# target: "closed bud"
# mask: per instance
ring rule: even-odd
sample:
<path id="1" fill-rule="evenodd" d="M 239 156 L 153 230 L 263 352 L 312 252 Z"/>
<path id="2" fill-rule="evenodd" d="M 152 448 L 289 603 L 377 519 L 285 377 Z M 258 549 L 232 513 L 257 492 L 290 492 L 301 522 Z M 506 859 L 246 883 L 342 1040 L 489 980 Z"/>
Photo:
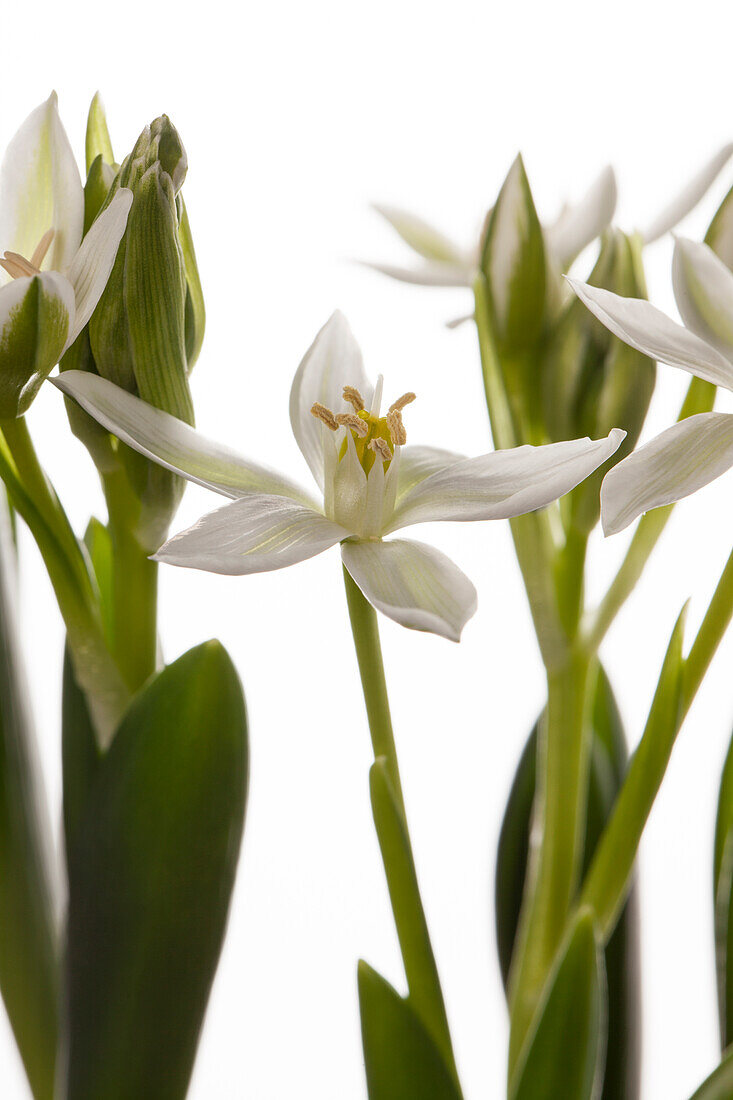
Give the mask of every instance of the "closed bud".
<path id="1" fill-rule="evenodd" d="M 42 383 L 58 361 L 66 345 L 74 310 L 73 288 L 63 277 L 55 272 L 45 272 L 35 276 L 18 278 L 4 287 L 0 299 L 0 420 L 17 418 L 28 410 Z"/>
<path id="2" fill-rule="evenodd" d="M 520 356 L 533 349 L 539 340 L 544 327 L 547 272 L 543 231 L 537 214 L 521 155 L 512 164 L 489 218 L 483 242 L 481 268 L 486 278 L 492 307 L 494 335 L 500 355 L 511 357 Z"/>
<path id="3" fill-rule="evenodd" d="M 177 132 L 165 115 L 144 129 L 130 155 L 123 162 L 108 191 L 107 203 L 121 186 L 132 190 L 133 201 L 124 235 L 110 279 L 89 326 L 91 351 L 97 372 L 152 405 L 192 425 L 194 417 L 188 379 L 190 356 L 199 353 L 203 328 L 203 309 L 190 232 L 180 191 L 187 169 L 186 154 Z M 163 539 L 180 498 L 183 483 L 176 476 L 121 448 L 131 482 L 142 503 L 140 539 L 155 547 Z M 192 279 L 195 284 L 194 294 L 189 289 Z M 194 296 L 200 307 L 191 304 Z"/>
<path id="4" fill-rule="evenodd" d="M 542 364 L 543 409 L 546 434 L 553 440 L 608 433 L 612 428 L 622 428 L 628 434 L 613 458 L 614 464 L 635 449 L 655 386 L 656 366 L 653 361 L 614 336 L 591 314 L 573 294 L 552 332 Z M 591 285 L 607 289 L 624 297 L 647 298 L 638 240 L 614 229 L 604 235 L 600 254 L 588 281 Z M 583 530 L 590 531 L 598 519 L 598 497 L 600 482 L 607 471 L 604 466 L 574 493 L 573 524 Z"/>

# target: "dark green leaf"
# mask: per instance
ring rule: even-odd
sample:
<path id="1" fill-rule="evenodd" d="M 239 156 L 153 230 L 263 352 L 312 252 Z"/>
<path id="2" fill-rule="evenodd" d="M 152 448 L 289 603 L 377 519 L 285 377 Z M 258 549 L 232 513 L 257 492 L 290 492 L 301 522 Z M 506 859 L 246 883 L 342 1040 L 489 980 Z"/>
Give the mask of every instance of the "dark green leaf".
<path id="1" fill-rule="evenodd" d="M 366 1074 L 369 1100 L 461 1100 L 461 1093 L 454 1078 L 420 1019 L 407 1002 L 378 974 L 364 962 L 360 961 L 358 971 L 359 999 Z"/>
<path id="2" fill-rule="evenodd" d="M 58 968 L 50 873 L 51 858 L 49 837 L 35 752 L 35 742 L 23 668 L 16 634 L 14 596 L 15 559 L 5 500 L 1 501 L 0 521 L 0 989 L 35 1100 L 52 1100 L 57 1032 Z"/>
<path id="3" fill-rule="evenodd" d="M 592 913 L 584 909 L 578 916 L 558 965 L 548 981 L 548 988 L 531 1029 L 509 1089 L 510 1100 L 590 1100 L 596 1095 L 597 1083 L 602 1079 L 605 1038 L 605 998 L 603 956 L 597 941 Z"/>
<path id="4" fill-rule="evenodd" d="M 730 1046 L 733 1029 L 733 958 L 733 929 L 731 900 L 733 896 L 733 741 L 731 741 L 722 773 L 716 820 L 714 855 L 714 881 L 715 931 L 719 1019 L 722 1049 Z"/>
<path id="5" fill-rule="evenodd" d="M 148 1096 L 161 1100 L 181 1100 L 186 1094 L 202 1021 L 223 938 L 243 826 L 247 773 L 246 720 L 240 682 L 226 653 L 218 642 L 208 642 L 187 653 L 153 679 L 133 700 L 98 771 L 69 856 L 67 1100 L 120 1100 Z"/>

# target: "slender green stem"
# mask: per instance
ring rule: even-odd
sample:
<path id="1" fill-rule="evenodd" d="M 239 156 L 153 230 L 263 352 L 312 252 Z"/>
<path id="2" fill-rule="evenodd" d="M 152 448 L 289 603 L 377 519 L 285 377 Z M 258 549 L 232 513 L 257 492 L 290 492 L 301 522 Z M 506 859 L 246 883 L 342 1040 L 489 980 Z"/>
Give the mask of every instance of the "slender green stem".
<path id="1" fill-rule="evenodd" d="M 380 758 L 384 759 L 391 784 L 400 809 L 404 815 L 404 801 L 394 738 L 376 614 L 345 568 L 343 569 L 348 607 L 375 760 Z"/>
<path id="2" fill-rule="evenodd" d="M 370 776 L 372 808 L 408 985 L 410 1002 L 433 1038 L 459 1088 L 458 1078 L 442 992 L 419 890 L 409 834 L 392 726 L 376 613 L 344 567 L 344 577 L 348 607 L 375 760 Z"/>
<path id="3" fill-rule="evenodd" d="M 556 952 L 562 940 L 578 881 L 584 829 L 584 811 L 588 770 L 588 740 L 585 736 L 588 674 L 591 659 L 583 652 L 574 652 L 565 667 L 548 674 L 548 702 L 544 720 L 540 726 L 538 744 L 538 774 L 535 810 L 537 828 L 533 829 L 524 899 L 510 977 L 510 1005 L 511 1027 L 509 1060 L 510 1076 L 515 1067 Z"/>
<path id="4" fill-rule="evenodd" d="M 140 506 L 130 486 L 124 470 L 120 468 L 104 476 L 103 481 L 108 509 L 109 525 L 114 563 L 112 600 L 114 649 L 118 665 L 131 692 L 137 691 L 155 671 L 157 662 L 157 592 L 158 566 L 141 547 L 134 535 L 135 523 Z"/>
<path id="5" fill-rule="evenodd" d="M 129 695 L 105 640 L 98 601 L 84 555 L 57 497 L 38 462 L 24 423 L 5 421 L 0 434 L 0 473 L 13 504 L 28 526 L 36 541 L 48 572 L 66 628 L 69 645 L 78 682 L 88 697 L 100 743 L 104 748 L 108 744 L 129 700 Z"/>

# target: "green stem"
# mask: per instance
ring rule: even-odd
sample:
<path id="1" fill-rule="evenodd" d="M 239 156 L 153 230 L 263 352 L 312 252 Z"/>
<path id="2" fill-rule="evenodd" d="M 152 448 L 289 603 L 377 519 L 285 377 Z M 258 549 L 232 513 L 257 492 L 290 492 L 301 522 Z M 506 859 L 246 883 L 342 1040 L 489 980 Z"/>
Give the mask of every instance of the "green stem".
<path id="1" fill-rule="evenodd" d="M 136 692 L 155 671 L 157 663 L 157 592 L 158 566 L 141 547 L 134 535 L 135 523 L 140 506 L 121 467 L 103 477 L 108 513 L 113 556 L 112 612 L 115 656 L 125 682 L 131 692 Z"/>
<path id="2" fill-rule="evenodd" d="M 537 793 L 535 805 L 536 824 L 530 849 L 527 879 L 510 978 L 510 1012 L 511 1022 L 509 1064 L 510 1077 L 516 1065 L 557 950 L 561 943 L 577 885 L 585 824 L 584 811 L 588 770 L 588 740 L 585 736 L 587 693 L 590 659 L 584 652 L 575 652 L 564 668 L 548 673 L 548 705 L 539 731 Z"/>
<path id="3" fill-rule="evenodd" d="M 24 421 L 4 421 L 0 434 L 0 473 L 13 504 L 28 526 L 38 546 L 48 572 L 66 628 L 69 645 L 78 682 L 87 695 L 101 746 L 107 746 L 129 700 L 129 695 L 106 643 L 98 602 L 85 557 L 57 497 L 39 464 Z"/>
<path id="4" fill-rule="evenodd" d="M 392 726 L 376 613 L 344 567 L 344 579 L 349 613 L 375 760 L 370 777 L 373 813 L 408 985 L 410 1002 L 432 1036 L 457 1084 L 458 1078 L 442 992 L 419 891 L 407 821 Z"/>

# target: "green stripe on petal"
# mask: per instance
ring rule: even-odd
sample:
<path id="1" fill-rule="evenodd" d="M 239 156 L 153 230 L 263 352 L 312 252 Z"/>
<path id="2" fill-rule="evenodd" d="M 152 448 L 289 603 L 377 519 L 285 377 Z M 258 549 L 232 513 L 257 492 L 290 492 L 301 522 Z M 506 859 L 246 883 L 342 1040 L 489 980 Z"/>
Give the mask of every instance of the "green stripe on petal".
<path id="1" fill-rule="evenodd" d="M 46 272 L 38 276 L 20 278 L 0 289 L 0 419 L 12 419 L 24 414 L 30 406 L 41 384 L 56 364 L 64 350 L 75 313 L 73 288 L 66 278 L 56 272 Z"/>
<path id="2" fill-rule="evenodd" d="M 343 562 L 351 577 L 374 607 L 393 620 L 409 628 L 433 633 L 457 642 L 465 624 L 475 612 L 477 605 L 476 591 L 472 583 L 452 561 L 434 548 L 413 540 L 392 540 L 388 541 L 346 541 L 342 547 Z"/>

